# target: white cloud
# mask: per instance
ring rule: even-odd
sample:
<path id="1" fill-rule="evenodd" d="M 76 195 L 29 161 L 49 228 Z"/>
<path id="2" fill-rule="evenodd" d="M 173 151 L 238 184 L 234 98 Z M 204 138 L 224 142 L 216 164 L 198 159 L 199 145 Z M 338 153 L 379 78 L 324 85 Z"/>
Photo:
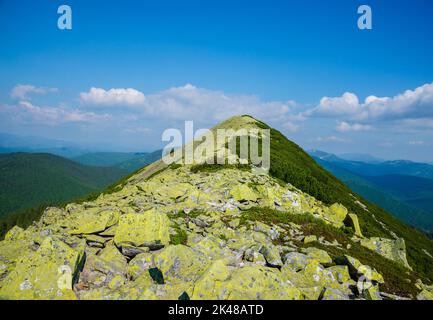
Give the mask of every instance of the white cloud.
<path id="1" fill-rule="evenodd" d="M 25 85 L 17 84 L 12 90 L 10 95 L 12 99 L 29 99 L 28 95 L 32 93 L 37 94 L 41 94 L 51 92 L 55 92 L 59 90 L 56 88 L 51 88 L 35 87 L 37 86 L 27 84 Z"/>
<path id="2" fill-rule="evenodd" d="M 310 116 L 329 117 L 345 115 L 354 115 L 360 111 L 360 106 L 358 97 L 354 94 L 349 92 L 345 92 L 341 97 L 323 97 L 317 107 L 310 110 L 305 113 L 306 116 Z"/>
<path id="3" fill-rule="evenodd" d="M 336 130 L 340 132 L 344 132 L 355 131 L 355 132 L 362 131 L 368 131 L 372 129 L 371 125 L 366 125 L 358 123 L 355 123 L 351 124 L 347 122 L 343 121 L 341 122 L 339 122 L 336 128 Z"/>
<path id="4" fill-rule="evenodd" d="M 209 90 L 197 87 L 191 84 L 187 84 L 179 87 L 173 87 L 163 91 L 147 95 L 135 89 L 117 89 L 115 88 L 107 90 L 96 88 L 92 88 L 87 92 L 80 93 L 81 100 L 85 103 L 92 105 L 116 105 L 123 106 L 132 105 L 136 106 L 130 111 L 148 119 L 153 118 L 173 120 L 193 120 L 200 121 L 204 123 L 214 123 L 218 121 L 224 120 L 230 116 L 242 114 L 249 114 L 264 120 L 285 123 L 292 130 L 296 128 L 292 121 L 301 120 L 293 116 L 293 111 L 298 105 L 293 101 L 279 102 L 281 101 L 262 101 L 259 97 L 252 95 L 247 95 L 227 94 L 221 91 Z"/>
<path id="5" fill-rule="evenodd" d="M 347 142 L 345 139 L 335 136 L 320 137 L 320 136 L 315 140 L 318 142 L 336 142 L 340 143 Z"/>
<path id="6" fill-rule="evenodd" d="M 420 140 L 415 140 L 407 142 L 410 144 L 408 145 L 424 145 L 425 143 L 424 141 Z"/>
<path id="7" fill-rule="evenodd" d="M 43 107 L 37 106 L 27 101 L 20 101 L 18 105 L 24 113 L 23 116 L 30 116 L 32 120 L 51 124 L 55 124 L 71 122 L 93 122 L 110 119 L 110 115 L 102 115 L 96 114 L 92 112 L 85 112 L 75 109 L 70 109 L 62 107 L 57 108 L 55 107 Z"/>
<path id="8" fill-rule="evenodd" d="M 331 98 L 327 97 L 322 98 L 318 106 L 305 112 L 304 115 L 310 117 L 339 117 L 348 120 L 361 122 L 391 121 L 401 119 L 429 119 L 433 118 L 433 83 L 429 83 L 412 90 L 408 90 L 393 97 L 384 97 L 368 96 L 362 104 L 354 93 L 345 93 L 340 97 L 335 97 Z"/>
<path id="9" fill-rule="evenodd" d="M 105 90 L 106 89 L 92 87 L 88 92 L 84 92 L 80 93 L 80 97 L 83 102 L 89 104 L 93 105 L 112 106 L 120 105 L 127 106 L 133 106 L 142 105 L 145 101 L 145 97 L 143 93 L 137 90 L 130 88 L 125 89 L 121 88 Z"/>

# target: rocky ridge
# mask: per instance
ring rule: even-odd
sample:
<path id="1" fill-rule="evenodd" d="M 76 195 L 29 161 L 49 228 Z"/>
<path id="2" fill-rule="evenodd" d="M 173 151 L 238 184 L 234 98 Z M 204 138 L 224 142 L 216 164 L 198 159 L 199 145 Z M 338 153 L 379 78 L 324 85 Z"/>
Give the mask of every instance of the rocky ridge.
<path id="1" fill-rule="evenodd" d="M 416 285 L 419 291 L 417 296 L 404 297 L 385 290 L 387 281 L 379 271 L 351 254 L 351 247 L 361 248 L 401 266 L 410 274 L 412 269 L 406 258 L 405 242 L 402 238 L 389 239 L 363 236 L 357 216 L 338 203 L 326 205 L 288 183 L 284 183 L 253 167 L 219 166 L 210 169 L 204 164 L 166 166 L 159 161 L 147 167 L 132 177 L 114 193 L 101 195 L 94 201 L 70 204 L 63 208 L 48 208 L 40 220 L 25 230 L 18 227 L 11 229 L 0 243 L 0 299 L 284 299 L 332 300 L 361 299 L 401 299 L 406 298 L 433 299 L 433 287 L 418 281 Z M 240 117 L 229 120 L 227 125 L 234 128 L 254 125 L 255 120 L 249 117 Z"/>

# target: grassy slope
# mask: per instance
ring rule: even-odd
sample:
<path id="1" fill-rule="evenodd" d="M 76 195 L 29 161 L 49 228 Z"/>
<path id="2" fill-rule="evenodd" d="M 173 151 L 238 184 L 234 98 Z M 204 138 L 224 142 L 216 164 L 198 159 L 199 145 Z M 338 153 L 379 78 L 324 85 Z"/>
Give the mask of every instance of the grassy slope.
<path id="1" fill-rule="evenodd" d="M 408 260 L 410 264 L 419 277 L 428 282 L 433 281 L 433 259 L 424 254 L 423 249 L 433 254 L 433 242 L 419 231 L 402 223 L 379 207 L 367 201 L 352 191 L 343 183 L 337 179 L 313 160 L 310 156 L 297 145 L 284 137 L 279 131 L 271 129 L 271 163 L 270 174 L 277 178 L 290 183 L 305 192 L 328 204 L 339 202 L 346 206 L 349 210 L 357 214 L 359 218 L 363 234 L 368 237 L 374 236 L 392 238 L 392 232 L 405 239 L 406 243 Z M 356 196 L 367 207 L 367 211 L 354 201 L 351 194 Z M 262 122 L 260 127 L 270 128 Z M 386 228 L 382 227 L 381 222 L 385 224 Z"/>
<path id="2" fill-rule="evenodd" d="M 45 203 L 57 203 L 71 200 L 93 192 L 99 191 L 126 174 L 126 172 L 117 168 L 105 168 L 85 166 L 55 155 L 47 154 L 14 153 L 12 154 L 0 155 L 0 217 L 4 216 L 10 213 L 19 211 L 38 206 Z"/>

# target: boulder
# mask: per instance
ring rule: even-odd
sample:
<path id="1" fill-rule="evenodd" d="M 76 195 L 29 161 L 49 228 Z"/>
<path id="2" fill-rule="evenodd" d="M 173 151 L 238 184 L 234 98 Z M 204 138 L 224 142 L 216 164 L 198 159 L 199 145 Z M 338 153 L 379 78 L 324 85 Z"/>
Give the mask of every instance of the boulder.
<path id="1" fill-rule="evenodd" d="M 130 246 L 141 247 L 149 247 L 151 250 L 160 248 L 169 244 L 170 238 L 169 229 L 170 221 L 166 214 L 158 213 L 153 209 L 140 214 L 125 214 L 120 217 L 119 222 L 114 238 L 115 244 L 119 247 L 125 246 L 132 247 Z"/>
<path id="2" fill-rule="evenodd" d="M 264 257 L 266 261 L 268 266 L 275 267 L 281 267 L 283 264 L 278 247 L 271 244 L 270 244 L 262 246 L 259 250 L 259 251 Z"/>
<path id="3" fill-rule="evenodd" d="M 318 261 L 319 261 L 320 264 L 325 265 L 329 265 L 332 263 L 332 259 L 326 251 L 313 247 L 310 247 L 302 249 L 302 252 L 308 255 L 308 257 L 309 257 Z"/>
<path id="4" fill-rule="evenodd" d="M 66 224 L 70 231 L 70 234 L 76 235 L 77 234 L 89 234 L 101 232 L 117 223 L 119 218 L 119 212 L 115 210 L 107 209 L 102 209 L 98 207 L 93 208 L 89 208 L 79 212 L 75 212 L 72 216 L 71 214 Z"/>
<path id="5" fill-rule="evenodd" d="M 329 221 L 336 226 L 339 227 L 343 226 L 343 223 L 348 213 L 347 209 L 343 205 L 338 203 L 334 203 L 334 204 L 330 206 L 328 210 L 325 210 L 325 219 Z"/>
<path id="6" fill-rule="evenodd" d="M 162 273 L 165 279 L 170 282 L 188 282 L 197 280 L 206 269 L 210 262 L 208 257 L 184 245 L 170 245 L 159 252 L 155 253 L 153 258 L 154 264 Z"/>
<path id="7" fill-rule="evenodd" d="M 47 237 L 36 251 L 24 256 L 18 260 L 16 266 L 5 278 L 0 289 L 0 298 L 5 299 L 76 299 L 75 295 L 72 289 L 74 280 L 77 275 L 79 267 L 83 260 L 85 244 L 84 240 L 78 241 L 73 248 L 63 242 L 59 239 L 54 237 Z"/>
<path id="8" fill-rule="evenodd" d="M 254 202 L 257 201 L 257 195 L 245 184 L 240 184 L 233 187 L 230 191 L 230 195 L 236 200 L 241 202 L 246 201 L 250 201 Z"/>
<path id="9" fill-rule="evenodd" d="M 137 279 L 140 275 L 148 270 L 154 266 L 152 254 L 148 253 L 143 253 L 134 257 L 129 263 L 127 269 L 127 273 L 129 277 L 133 280 Z"/>
<path id="10" fill-rule="evenodd" d="M 314 242 L 317 242 L 317 236 L 315 235 L 307 235 L 309 236 L 305 236 L 303 240 L 304 243 L 306 244 Z"/>
<path id="11" fill-rule="evenodd" d="M 412 269 L 408 263 L 406 255 L 406 248 L 404 239 L 400 238 L 394 240 L 375 237 L 371 238 L 367 238 L 361 239 L 361 245 L 371 250 L 376 252 L 385 257 L 398 263 L 399 263 L 409 269 Z"/>
<path id="12" fill-rule="evenodd" d="M 358 260 L 348 255 L 344 255 L 344 256 L 337 258 L 336 261 L 339 265 L 347 265 L 349 268 L 349 272 L 352 278 L 356 280 L 373 281 L 371 282 L 383 284 L 384 280 L 381 274 L 377 272 L 374 268 L 363 264 Z"/>
<path id="13" fill-rule="evenodd" d="M 346 220 L 347 224 L 351 226 L 354 230 L 355 231 L 355 235 L 361 238 L 363 237 L 361 229 L 359 223 L 358 216 L 355 214 L 350 213 L 349 215 L 348 213 Z"/>
<path id="14" fill-rule="evenodd" d="M 115 246 L 111 244 L 101 251 L 99 255 L 91 254 L 88 255 L 86 262 L 80 276 L 80 282 L 91 288 L 96 288 L 106 286 L 115 279 L 126 279 L 127 262 L 126 259 Z"/>
<path id="15" fill-rule="evenodd" d="M 224 299 L 245 300 L 278 300 L 300 300 L 303 296 L 300 290 L 294 286 L 291 285 L 282 279 L 278 270 L 255 265 L 256 266 L 246 266 L 242 268 L 236 268 L 232 273 L 230 278 L 222 284 L 223 292 L 220 297 Z"/>

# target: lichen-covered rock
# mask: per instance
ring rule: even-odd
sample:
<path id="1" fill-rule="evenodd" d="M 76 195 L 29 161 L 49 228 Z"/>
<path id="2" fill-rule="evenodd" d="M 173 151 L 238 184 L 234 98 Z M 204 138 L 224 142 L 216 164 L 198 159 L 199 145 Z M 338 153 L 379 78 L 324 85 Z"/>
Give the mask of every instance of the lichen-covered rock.
<path id="1" fill-rule="evenodd" d="M 375 237 L 367 238 L 361 239 L 361 244 L 369 249 L 378 253 L 389 259 L 401 264 L 407 268 L 412 269 L 408 263 L 406 255 L 406 248 L 404 239 L 400 238 L 394 240 Z"/>
<path id="2" fill-rule="evenodd" d="M 88 287 L 93 288 L 108 286 L 111 281 L 115 278 L 119 279 L 120 276 L 124 280 L 126 276 L 127 263 L 126 259 L 115 246 L 111 244 L 101 251 L 98 255 L 92 254 L 88 255 L 83 270 L 80 275 L 80 281 L 88 286 Z"/>
<path id="3" fill-rule="evenodd" d="M 168 245 L 170 240 L 169 229 L 170 221 L 166 215 L 162 213 L 159 213 L 152 209 L 142 214 L 125 214 L 120 217 L 118 226 L 114 237 L 114 241 L 117 246 L 122 247 L 122 245 L 126 245 L 138 247 L 148 247 L 151 249 L 156 249 Z"/>
<path id="4" fill-rule="evenodd" d="M 257 196 L 247 185 L 243 184 L 239 184 L 232 188 L 230 192 L 234 199 L 238 201 L 257 201 Z"/>
<path id="5" fill-rule="evenodd" d="M 56 238 L 52 237 L 48 237 L 43 242 L 39 248 L 34 252 L 20 258 L 17 262 L 16 266 L 5 278 L 0 289 L 0 298 L 5 299 L 76 299 L 75 295 L 72 290 L 73 282 L 83 258 L 85 245 L 84 241 L 78 241 L 73 248 Z"/>
<path id="6" fill-rule="evenodd" d="M 334 203 L 334 204 L 330 206 L 328 210 L 325 211 L 325 219 L 337 226 L 342 226 L 344 221 L 345 220 L 348 213 L 347 209 L 341 204 L 337 203 Z"/>
<path id="7" fill-rule="evenodd" d="M 65 224 L 69 229 L 71 234 L 89 234 L 101 232 L 110 227 L 116 224 L 119 218 L 119 212 L 115 210 L 107 209 L 102 209 L 98 207 L 86 209 L 80 212 L 76 212 L 72 215 L 68 216 L 68 219 Z"/>
<path id="8" fill-rule="evenodd" d="M 351 226 L 352 226 L 355 232 L 355 235 L 361 238 L 363 237 L 361 229 L 359 222 L 358 216 L 356 214 L 350 213 L 349 212 L 346 219 L 350 225 Z"/>
<path id="9" fill-rule="evenodd" d="M 325 288 L 325 290 L 322 297 L 322 300 L 349 300 L 350 298 L 348 295 L 341 291 L 337 289 L 331 288 Z"/>
<path id="10" fill-rule="evenodd" d="M 421 282 L 418 285 L 419 287 L 422 291 L 417 295 L 417 299 L 420 300 L 433 300 L 433 285 L 427 286 L 429 285 L 426 285 Z"/>
<path id="11" fill-rule="evenodd" d="M 307 235 L 309 236 L 305 236 L 303 240 L 304 243 L 306 244 L 314 242 L 318 241 L 317 240 L 317 236 L 315 235 Z"/>
<path id="12" fill-rule="evenodd" d="M 264 257 L 268 265 L 272 267 L 279 267 L 283 265 L 278 247 L 271 244 L 263 246 L 259 249 L 259 251 Z"/>
<path id="13" fill-rule="evenodd" d="M 343 264 L 348 266 L 351 277 L 358 280 L 359 278 L 364 277 L 365 280 L 383 284 L 384 280 L 381 274 L 380 274 L 373 268 L 369 266 L 362 264 L 359 260 L 348 255 L 345 255 L 336 260 L 339 264 Z"/>
<path id="14" fill-rule="evenodd" d="M 172 282 L 189 282 L 197 280 L 206 269 L 210 263 L 209 258 L 202 254 L 184 245 L 171 245 L 154 254 L 154 264 L 163 274 L 165 280 Z"/>
<path id="15" fill-rule="evenodd" d="M 332 263 L 332 259 L 326 251 L 313 247 L 309 247 L 301 250 L 311 258 L 316 260 L 323 265 L 328 265 Z"/>
<path id="16" fill-rule="evenodd" d="M 281 278 L 278 270 L 268 268 L 260 266 L 244 266 L 246 267 L 234 269 L 229 279 L 223 283 L 224 292 L 223 299 L 232 299 L 241 300 L 252 299 L 267 300 L 271 299 L 286 300 L 300 300 L 303 296 L 300 290 L 284 281 Z"/>

